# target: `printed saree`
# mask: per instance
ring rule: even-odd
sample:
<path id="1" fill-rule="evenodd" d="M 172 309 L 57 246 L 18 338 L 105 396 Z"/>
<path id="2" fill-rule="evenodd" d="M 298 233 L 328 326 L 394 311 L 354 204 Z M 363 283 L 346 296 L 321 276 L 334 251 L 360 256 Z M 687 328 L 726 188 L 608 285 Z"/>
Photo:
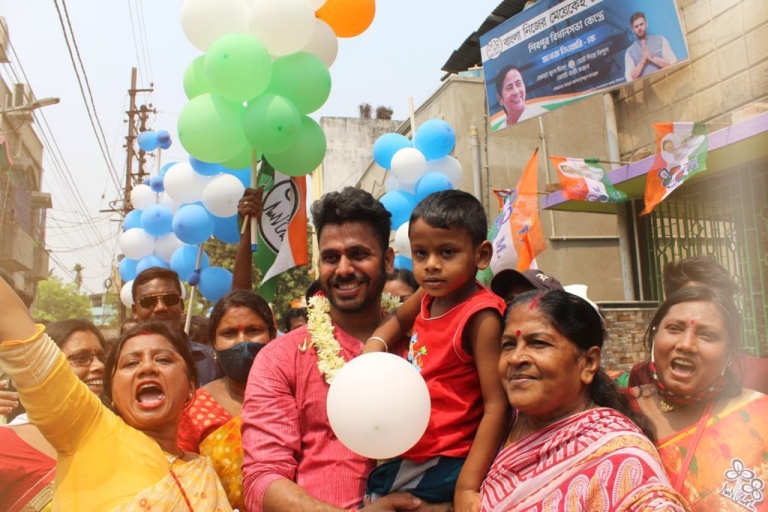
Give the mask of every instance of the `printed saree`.
<path id="1" fill-rule="evenodd" d="M 245 506 L 243 494 L 243 475 L 242 471 L 243 459 L 243 453 L 241 433 L 241 417 L 239 416 L 230 420 L 208 436 L 200 444 L 200 454 L 209 457 L 233 508 L 243 510 Z"/>
<path id="2" fill-rule="evenodd" d="M 768 396 L 756 393 L 741 402 L 711 417 L 695 450 L 681 493 L 687 500 L 693 511 L 725 511 L 768 511 L 768 505 L 765 494 L 768 481 Z M 658 442 L 658 451 L 671 482 L 676 480 L 698 426 L 694 425 L 689 428 Z"/>
<path id="3" fill-rule="evenodd" d="M 520 440 L 503 449 L 496 458 L 481 488 L 482 511 L 523 511 L 527 512 L 562 511 L 684 511 L 682 498 L 672 490 L 657 453 L 652 444 L 630 420 L 613 409 L 597 408 L 566 418 Z"/>
<path id="4" fill-rule="evenodd" d="M 232 510 L 227 498 L 221 487 L 219 480 L 213 470 L 207 457 L 200 457 L 189 462 L 175 461 L 172 467 L 172 472 L 155 485 L 139 493 L 129 501 L 114 509 L 114 512 L 188 511 L 200 511 L 223 512 Z"/>

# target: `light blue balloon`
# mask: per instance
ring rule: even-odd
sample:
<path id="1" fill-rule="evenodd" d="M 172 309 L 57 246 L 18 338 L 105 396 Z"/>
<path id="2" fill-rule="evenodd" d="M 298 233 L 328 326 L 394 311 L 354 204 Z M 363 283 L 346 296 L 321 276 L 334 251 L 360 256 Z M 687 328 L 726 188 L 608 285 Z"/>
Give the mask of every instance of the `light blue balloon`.
<path id="1" fill-rule="evenodd" d="M 169 268 L 169 265 L 160 258 L 154 255 L 150 255 L 145 257 L 138 262 L 136 266 L 136 275 L 150 268 L 158 267 L 163 268 Z"/>
<path id="2" fill-rule="evenodd" d="M 159 144 L 156 133 L 151 131 L 140 132 L 137 136 L 137 142 L 140 148 L 145 151 L 153 151 L 157 148 Z"/>
<path id="3" fill-rule="evenodd" d="M 199 249 L 195 246 L 189 245 L 185 245 L 175 250 L 170 261 L 170 268 L 176 272 L 181 278 L 186 280 L 190 274 L 194 272 Z M 201 263 L 201 270 L 210 267 L 210 258 L 204 251 Z"/>
<path id="4" fill-rule="evenodd" d="M 212 302 L 217 302 L 227 293 L 231 290 L 233 277 L 230 271 L 220 267 L 210 267 L 203 270 L 200 275 L 200 281 L 198 287 L 203 297 Z"/>
<path id="5" fill-rule="evenodd" d="M 137 265 L 139 261 L 125 257 L 119 262 L 119 272 L 121 279 L 125 282 L 131 281 L 138 275 L 137 270 Z"/>
<path id="6" fill-rule="evenodd" d="M 141 228 L 141 216 L 143 212 L 142 210 L 132 210 L 125 216 L 124 221 L 123 229 L 126 230 L 134 228 Z"/>
<path id="7" fill-rule="evenodd" d="M 150 186 L 153 191 L 157 193 L 161 193 L 164 192 L 164 182 L 162 176 L 155 176 L 150 179 Z"/>
<path id="8" fill-rule="evenodd" d="M 413 264 L 412 259 L 408 258 L 403 255 L 396 255 L 394 261 L 394 265 L 395 269 L 406 269 L 412 272 L 413 270 Z"/>
<path id="9" fill-rule="evenodd" d="M 170 133 L 166 130 L 161 130 L 163 129 L 156 131 L 156 137 L 160 145 L 170 145 L 172 141 L 171 138 Z"/>
<path id="10" fill-rule="evenodd" d="M 429 195 L 435 192 L 448 190 L 452 190 L 453 186 L 449 178 L 443 174 L 438 172 L 428 172 L 421 177 L 416 186 L 415 195 L 418 202 L 421 201 Z"/>
<path id="11" fill-rule="evenodd" d="M 392 230 L 396 230 L 403 224 L 409 221 L 411 213 L 418 202 L 413 194 L 397 190 L 385 194 L 379 200 L 392 215 L 391 224 Z"/>
<path id="12" fill-rule="evenodd" d="M 197 204 L 183 205 L 176 213 L 173 218 L 172 225 L 172 230 L 181 241 L 187 244 L 196 245 L 205 242 L 213 233 L 215 224 L 213 218 L 204 207 Z"/>
<path id="13" fill-rule="evenodd" d="M 178 163 L 178 162 L 173 161 L 175 162 L 169 162 L 165 164 L 162 166 L 160 171 L 159 176 L 164 177 L 167 172 L 169 168 Z"/>
<path id="14" fill-rule="evenodd" d="M 439 119 L 432 119 L 419 126 L 414 137 L 414 147 L 422 152 L 427 160 L 433 160 L 441 158 L 448 155 L 454 148 L 456 141 L 456 135 L 449 123 Z"/>
<path id="15" fill-rule="evenodd" d="M 164 143 L 160 143 L 159 146 L 164 150 L 166 150 L 170 148 L 172 144 L 172 142 L 173 141 L 169 140 L 168 141 Z"/>
<path id="16" fill-rule="evenodd" d="M 227 218 L 214 217 L 215 226 L 214 231 L 214 236 L 225 244 L 232 244 L 239 243 L 240 239 L 240 231 L 238 227 L 238 216 L 236 213 L 235 215 Z"/>
<path id="17" fill-rule="evenodd" d="M 141 226 L 150 236 L 161 236 L 171 231 L 172 223 L 174 216 L 168 206 L 160 204 L 155 204 L 144 209 L 141 215 Z"/>
<path id="18" fill-rule="evenodd" d="M 413 146 L 410 140 L 401 134 L 393 133 L 388 133 L 379 137 L 375 142 L 373 148 L 373 156 L 376 163 L 385 169 L 390 169 L 393 156 L 401 149 Z"/>
<path id="19" fill-rule="evenodd" d="M 189 158 L 189 162 L 193 169 L 199 174 L 206 176 L 212 176 L 221 173 L 226 169 L 217 163 L 207 163 L 190 156 Z"/>

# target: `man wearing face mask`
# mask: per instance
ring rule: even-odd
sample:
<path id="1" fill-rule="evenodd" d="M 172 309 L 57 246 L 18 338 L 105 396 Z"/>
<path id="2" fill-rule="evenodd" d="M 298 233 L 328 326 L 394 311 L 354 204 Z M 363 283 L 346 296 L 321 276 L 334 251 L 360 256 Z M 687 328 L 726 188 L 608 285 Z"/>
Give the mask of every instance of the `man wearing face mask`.
<path id="1" fill-rule="evenodd" d="M 216 471 L 226 491 L 233 508 L 244 510 L 241 475 L 243 454 L 240 433 L 240 417 L 245 387 L 251 367 L 258 352 L 275 337 L 276 333 L 272 312 L 266 301 L 252 291 L 236 290 L 223 297 L 214 307 L 209 320 L 209 335 L 213 343 L 216 361 L 225 376 L 205 385 L 197 390 L 193 401 L 185 411 L 179 427 L 179 447 L 186 451 L 196 452 L 210 457 Z"/>

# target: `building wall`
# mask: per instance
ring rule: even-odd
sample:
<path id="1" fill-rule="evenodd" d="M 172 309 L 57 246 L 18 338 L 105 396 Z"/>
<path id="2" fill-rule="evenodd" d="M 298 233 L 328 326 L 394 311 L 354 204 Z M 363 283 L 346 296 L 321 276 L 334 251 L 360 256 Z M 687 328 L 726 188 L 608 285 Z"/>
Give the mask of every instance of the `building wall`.
<path id="1" fill-rule="evenodd" d="M 433 118 L 440 118 L 451 124 L 458 138 L 453 155 L 462 163 L 464 178 L 459 189 L 474 192 L 470 129 L 474 124 L 478 131 L 482 164 L 480 171 L 480 197 L 492 221 L 498 211 L 498 203 L 490 189 L 514 187 L 534 150 L 539 146 L 539 191 L 543 194 L 548 182 L 557 182 L 556 173 L 545 157 L 544 142 L 550 156 L 596 157 L 607 160 L 606 138 L 594 134 L 605 134 L 604 108 L 600 97 L 585 100 L 541 117 L 545 141 L 540 138 L 539 120 L 534 119 L 495 133 L 486 132 L 486 100 L 482 78 L 452 76 L 415 112 L 417 125 Z M 553 275 L 565 284 L 588 284 L 590 298 L 594 300 L 622 300 L 624 296 L 615 217 L 610 215 L 554 212 L 541 212 L 542 227 L 549 248 L 537 258 L 540 268 Z M 368 168 L 357 185 L 378 197 L 384 194 L 385 171 L 373 162 L 369 156 L 367 162 Z M 399 130 L 410 136 L 410 123 L 406 122 Z"/>
<path id="2" fill-rule="evenodd" d="M 655 137 L 651 123 L 679 121 L 695 121 L 712 123 L 711 132 L 768 109 L 768 2 L 764 0 L 677 0 L 691 56 L 690 62 L 621 88 L 616 94 L 618 98 L 617 117 L 620 133 L 621 154 L 630 157 L 640 151 L 643 156 L 653 149 Z M 653 26 L 649 26 L 649 32 L 653 33 Z"/>
<path id="3" fill-rule="evenodd" d="M 608 371 L 627 371 L 635 364 L 649 358 L 643 342 L 644 333 L 656 310 L 656 307 L 625 307 L 617 308 L 601 307 L 601 311 L 606 323 L 606 328 L 608 332 L 608 338 L 603 345 L 601 367 Z"/>

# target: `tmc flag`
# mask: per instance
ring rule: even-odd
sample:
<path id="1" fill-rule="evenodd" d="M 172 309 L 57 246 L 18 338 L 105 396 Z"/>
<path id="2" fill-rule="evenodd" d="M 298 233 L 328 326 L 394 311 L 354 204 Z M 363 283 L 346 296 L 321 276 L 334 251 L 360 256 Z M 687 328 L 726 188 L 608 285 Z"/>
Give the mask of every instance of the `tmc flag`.
<path id="1" fill-rule="evenodd" d="M 263 198 L 263 212 L 258 225 L 259 241 L 258 250 L 254 255 L 254 262 L 263 276 L 257 292 L 269 302 L 274 295 L 277 283 L 277 276 L 295 266 L 307 265 L 308 261 L 307 235 L 308 229 L 306 206 L 306 176 L 291 177 L 274 170 L 274 177 L 265 188 Z"/>
<path id="2" fill-rule="evenodd" d="M 605 171 L 596 159 L 586 159 L 555 157 L 549 157 L 558 172 L 562 193 L 566 199 L 592 202 L 615 203 L 628 201 L 626 194 L 614 188 Z"/>
<path id="3" fill-rule="evenodd" d="M 649 214 L 653 208 L 667 197 L 679 186 L 690 177 L 706 169 L 706 160 L 708 152 L 708 133 L 706 124 L 700 123 L 684 122 L 686 123 L 667 123 L 655 124 L 657 150 L 654 163 L 647 175 L 645 191 L 645 207 L 641 215 Z"/>
<path id="4" fill-rule="evenodd" d="M 500 202 L 500 211 L 494 222 L 489 234 L 493 247 L 493 254 L 490 267 L 494 274 L 506 269 L 526 270 L 532 266 L 536 255 L 547 249 L 539 219 L 537 189 L 538 161 L 538 150 L 536 150 L 527 164 L 515 189 L 493 190 Z"/>

